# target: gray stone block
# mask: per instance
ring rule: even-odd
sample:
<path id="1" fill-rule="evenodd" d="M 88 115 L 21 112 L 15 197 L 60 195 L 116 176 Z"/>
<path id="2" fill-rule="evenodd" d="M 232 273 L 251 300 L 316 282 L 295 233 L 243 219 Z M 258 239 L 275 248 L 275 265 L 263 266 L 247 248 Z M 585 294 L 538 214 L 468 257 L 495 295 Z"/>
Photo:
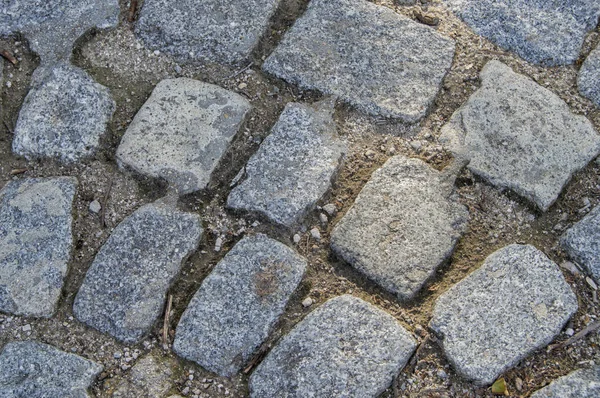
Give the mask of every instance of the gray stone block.
<path id="1" fill-rule="evenodd" d="M 151 177 L 164 179 L 181 195 L 206 188 L 212 172 L 224 154 L 251 107 L 248 101 L 239 95 L 217 86 L 186 78 L 162 80 L 156 87 L 150 97 L 140 110 L 128 128 L 117 151 L 117 160 L 122 164 L 140 173 Z"/>
<path id="2" fill-rule="evenodd" d="M 303 16 L 298 19 L 263 65 L 265 71 L 305 89 L 313 89 L 338 96 L 346 102 L 369 114 L 398 118 L 411 123 L 418 121 L 425 116 L 440 88 L 442 80 L 452 64 L 454 52 L 454 42 L 438 33 L 433 29 L 396 13 L 390 9 L 364 0 L 312 0 Z"/>
<path id="3" fill-rule="evenodd" d="M 73 310 L 75 315 L 80 321 L 125 343 L 136 343 L 146 335 L 162 312 L 166 293 L 172 281 L 179 271 L 182 263 L 196 248 L 203 232 L 199 216 L 179 211 L 167 204 L 156 202 L 140 208 L 118 225 L 96 256 L 75 299 Z"/>
<path id="4" fill-rule="evenodd" d="M 330 300 L 312 312 L 290 331 L 288 335 L 284 336 L 253 373 L 250 379 L 250 396 L 254 398 L 301 397 L 377 397 L 390 385 L 393 379 L 408 361 L 417 346 L 415 340 L 391 315 L 356 297 L 345 295 Z"/>
<path id="5" fill-rule="evenodd" d="M 246 179 L 231 191 L 227 201 L 227 206 L 234 209 L 242 209 L 261 213 L 277 223 L 290 227 L 299 223 L 331 187 L 331 182 L 336 173 L 345 149 L 335 135 L 335 124 L 332 119 L 334 101 L 316 104 L 315 108 L 305 105 L 293 103 L 287 105 L 271 133 L 262 143 L 258 151 L 249 161 L 245 168 Z"/>
<path id="6" fill-rule="evenodd" d="M 32 341 L 8 343 L 0 354 L 0 395 L 4 398 L 83 398 L 90 397 L 87 390 L 97 376 L 102 370 L 102 366 L 79 356 L 61 351 L 52 346 Z"/>
<path id="7" fill-rule="evenodd" d="M 359 194 L 354 204 L 334 228 L 331 235 L 331 246 L 334 252 L 368 277 L 403 300 L 412 299 L 439 266 L 450 257 L 458 240 L 465 230 L 469 215 L 465 207 L 452 195 L 451 182 L 446 181 L 446 176 L 417 159 L 409 159 L 403 156 L 394 156 L 375 172 Z"/>
<path id="8" fill-rule="evenodd" d="M 588 369 L 582 369 L 572 372 L 565 376 L 559 378 L 544 388 L 533 393 L 530 398 L 596 398 L 600 396 L 600 366 L 596 366 Z"/>
<path id="9" fill-rule="evenodd" d="M 501 47 L 514 52 L 527 61 L 548 66 L 562 65 L 574 63 L 579 56 L 586 33 L 596 27 L 600 13 L 600 3 L 596 0 L 445 0 L 452 10 L 468 24 L 476 33 L 485 37 Z"/>
<path id="10" fill-rule="evenodd" d="M 600 283 L 600 206 L 597 206 L 580 221 L 574 225 L 563 234 L 560 241 L 562 247 L 572 259 L 585 268 L 598 283 Z"/>
<path id="11" fill-rule="evenodd" d="M 589 55 L 584 62 L 579 72 L 577 82 L 580 93 L 594 102 L 600 108 L 600 45 L 598 45 Z"/>
<path id="12" fill-rule="evenodd" d="M 242 368 L 268 336 L 283 312 L 291 295 L 297 287 L 303 276 L 306 266 L 306 261 L 294 251 L 283 244 L 260 234 L 245 238 L 238 242 L 203 282 L 184 313 L 177 328 L 173 348 L 177 354 L 223 376 L 232 376 Z"/>
<path id="13" fill-rule="evenodd" d="M 491 254 L 484 262 L 480 268 L 440 296 L 436 302 L 430 326 L 440 338 L 443 351 L 458 373 L 480 385 L 490 384 L 500 375 L 537 350 L 546 346 L 558 335 L 571 316 L 578 310 L 577 298 L 564 278 L 557 265 L 546 257 L 544 253 L 529 245 L 509 245 Z"/>
<path id="14" fill-rule="evenodd" d="M 511 190 L 526 198 L 545 211 L 553 204 L 574 173 L 584 167 L 600 153 L 600 138 L 588 119 L 583 116 L 573 114 L 567 104 L 555 94 L 527 77 L 514 72 L 507 66 L 497 61 L 489 61 L 481 73 L 482 85 L 452 117 L 450 121 L 443 127 L 440 142 L 445 143 L 456 156 L 470 159 L 469 169 L 493 185 Z"/>
<path id="15" fill-rule="evenodd" d="M 72 204 L 76 191 L 77 179 L 67 177 L 42 179 L 23 179 L 9 182 L 0 192 L 0 311 L 20 315 L 43 317 L 51 317 L 56 309 L 71 255 L 72 245 Z"/>

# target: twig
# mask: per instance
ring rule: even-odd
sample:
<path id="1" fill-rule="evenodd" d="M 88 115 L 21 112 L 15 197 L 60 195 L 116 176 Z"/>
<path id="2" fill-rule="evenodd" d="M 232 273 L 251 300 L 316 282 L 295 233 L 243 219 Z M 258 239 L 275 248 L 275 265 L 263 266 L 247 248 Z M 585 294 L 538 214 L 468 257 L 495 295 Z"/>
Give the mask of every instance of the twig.
<path id="1" fill-rule="evenodd" d="M 548 347 L 548 352 L 558 348 L 562 348 L 569 345 L 595 331 L 600 329 L 600 320 L 599 322 L 595 322 L 587 326 L 583 329 L 565 341 Z"/>
<path id="2" fill-rule="evenodd" d="M 15 169 L 11 170 L 11 175 L 17 175 L 22 174 L 28 171 L 30 169 L 26 168 L 18 168 L 20 169 Z"/>
<path id="3" fill-rule="evenodd" d="M 135 19 L 135 17 L 137 9 L 138 1 L 136 0 L 131 0 L 129 9 L 128 13 L 128 17 L 127 19 L 129 23 L 132 23 Z"/>
<path id="4" fill-rule="evenodd" d="M 14 135 L 14 133 L 13 128 L 12 130 L 6 121 L 3 121 L 4 125 L 11 134 Z"/>
<path id="5" fill-rule="evenodd" d="M 256 354 L 248 364 L 248 365 L 243 371 L 244 374 L 248 374 L 265 355 L 268 350 L 270 346 L 270 345 L 265 342 L 261 345 Z"/>
<path id="6" fill-rule="evenodd" d="M 172 302 L 173 296 L 169 293 L 167 305 L 165 312 L 163 328 L 163 342 L 164 346 L 168 346 L 168 338 L 169 322 L 170 314 L 172 306 Z"/>
<path id="7" fill-rule="evenodd" d="M 109 198 L 112 188 L 113 187 L 114 179 L 111 178 L 107 191 L 104 198 L 101 213 L 101 225 L 104 229 L 105 228 L 107 227 L 106 220 L 106 210 Z"/>
<path id="8" fill-rule="evenodd" d="M 16 58 L 7 50 L 2 50 L 0 53 L 0 55 L 6 59 L 13 65 L 17 65 L 18 62 Z"/>
<path id="9" fill-rule="evenodd" d="M 227 77 L 225 80 L 233 78 L 239 75 L 249 69 L 253 64 L 252 61 L 251 63 L 247 65 L 247 66 L 240 70 Z"/>

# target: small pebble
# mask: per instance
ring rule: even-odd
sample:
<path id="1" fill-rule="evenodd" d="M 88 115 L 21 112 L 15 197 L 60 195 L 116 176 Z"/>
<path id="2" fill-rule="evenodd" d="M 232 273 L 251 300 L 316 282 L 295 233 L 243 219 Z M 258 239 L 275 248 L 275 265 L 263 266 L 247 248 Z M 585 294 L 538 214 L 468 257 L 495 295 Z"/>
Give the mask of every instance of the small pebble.
<path id="1" fill-rule="evenodd" d="M 574 331 L 572 328 L 568 328 L 565 330 L 565 334 L 570 337 L 574 335 L 575 332 Z"/>
<path id="2" fill-rule="evenodd" d="M 322 212 L 319 216 L 321 223 L 326 224 L 328 221 L 328 216 L 323 213 Z"/>
<path id="3" fill-rule="evenodd" d="M 523 387 L 523 380 L 521 378 L 517 377 L 515 380 L 515 386 L 519 392 L 520 391 L 521 391 Z"/>
<path id="4" fill-rule="evenodd" d="M 97 200 L 93 200 L 89 205 L 89 210 L 93 213 L 99 213 L 101 210 L 101 205 L 99 201 Z"/>
<path id="5" fill-rule="evenodd" d="M 223 240 L 221 237 L 218 237 L 216 240 L 214 250 L 216 252 L 220 252 L 221 248 L 222 248 Z"/>
<path id="6" fill-rule="evenodd" d="M 27 324 L 23 326 L 22 329 L 24 332 L 28 332 L 32 330 L 30 329 L 32 329 L 30 324 Z"/>
<path id="7" fill-rule="evenodd" d="M 312 298 L 308 297 L 307 296 L 302 302 L 303 307 L 310 307 L 313 303 L 313 302 Z"/>
<path id="8" fill-rule="evenodd" d="M 333 216 L 337 211 L 335 204 L 331 203 L 330 203 L 323 206 L 323 210 L 328 214 L 331 216 Z"/>
<path id="9" fill-rule="evenodd" d="M 243 89 L 247 88 L 247 84 L 245 83 L 241 83 L 238 85 L 238 89 L 242 90 Z"/>
<path id="10" fill-rule="evenodd" d="M 586 281 L 591 288 L 595 290 L 599 289 L 598 288 L 596 284 L 590 277 L 586 277 Z"/>
<path id="11" fill-rule="evenodd" d="M 318 240 L 322 239 L 321 238 L 321 234 L 318 228 L 314 227 L 316 228 L 311 229 L 310 233 L 313 239 Z"/>
<path id="12" fill-rule="evenodd" d="M 301 236 L 298 234 L 296 234 L 293 236 L 293 240 L 295 244 L 298 244 L 301 240 Z"/>

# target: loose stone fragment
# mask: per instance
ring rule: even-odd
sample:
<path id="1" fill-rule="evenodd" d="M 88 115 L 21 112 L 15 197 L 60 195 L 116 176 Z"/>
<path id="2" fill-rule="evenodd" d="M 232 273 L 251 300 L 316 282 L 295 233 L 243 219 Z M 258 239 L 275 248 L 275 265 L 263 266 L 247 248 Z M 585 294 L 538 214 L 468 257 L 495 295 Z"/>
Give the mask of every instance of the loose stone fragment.
<path id="1" fill-rule="evenodd" d="M 172 387 L 172 383 L 171 378 L 177 365 L 175 362 L 167 357 L 158 358 L 152 355 L 148 355 L 140 359 L 131 369 L 124 378 L 118 378 L 108 379 L 104 385 L 105 392 L 114 398 L 155 397 L 165 397 Z"/>
<path id="2" fill-rule="evenodd" d="M 165 179 L 180 194 L 185 194 L 206 188 L 212 172 L 227 149 L 230 142 L 238 130 L 246 114 L 251 108 L 249 102 L 239 95 L 216 86 L 187 78 L 162 80 L 156 87 L 150 97 L 137 114 L 125 134 L 117 151 L 117 159 L 121 164 L 129 167 L 138 172 L 152 177 Z"/>
<path id="3" fill-rule="evenodd" d="M 588 369 L 581 369 L 559 378 L 544 388 L 533 393 L 530 398 L 595 398 L 600 396 L 600 366 L 596 366 Z"/>
<path id="4" fill-rule="evenodd" d="M 438 33 L 433 29 L 396 13 L 388 8 L 376 5 L 364 0 L 311 0 L 305 13 L 286 34 L 283 40 L 262 66 L 265 71 L 305 89 L 314 89 L 338 96 L 345 101 L 370 114 L 397 118 L 412 123 L 424 117 L 438 92 L 443 78 L 451 66 L 454 53 L 454 42 Z"/>
<path id="5" fill-rule="evenodd" d="M 96 377 L 102 370 L 102 366 L 79 356 L 60 351 L 52 346 L 31 341 L 11 342 L 6 345 L 0 354 L 0 395 L 4 398 L 73 398 L 90 397 L 87 390 Z"/>
<path id="6" fill-rule="evenodd" d="M 465 230 L 468 219 L 468 212 L 451 193 L 451 184 L 446 182 L 444 175 L 417 159 L 409 159 L 402 156 L 395 156 L 374 173 L 357 198 L 354 204 L 333 230 L 331 236 L 331 246 L 335 253 L 377 283 L 403 300 L 412 299 L 439 266 L 450 257 L 459 238 Z"/>
<path id="7" fill-rule="evenodd" d="M 67 177 L 44 179 L 25 179 L 9 182 L 0 192 L 0 311 L 12 314 L 41 317 L 52 317 L 61 292 L 72 247 L 72 204 L 76 191 L 77 179 Z"/>
<path id="8" fill-rule="evenodd" d="M 482 85 L 452 117 L 448 124 L 443 127 L 440 141 L 446 143 L 456 156 L 470 159 L 469 169 L 495 186 L 511 189 L 534 203 L 545 212 L 554 202 L 573 174 L 584 167 L 600 153 L 600 138 L 587 118 L 571 113 L 567 104 L 554 93 L 542 87 L 527 77 L 514 72 L 507 66 L 497 61 L 489 61 L 481 73 Z"/>
<path id="9" fill-rule="evenodd" d="M 488 257 L 480 268 L 444 293 L 436 302 L 430 327 L 441 339 L 441 344 L 446 356 L 460 374 L 478 384 L 491 384 L 497 377 L 527 356 L 550 343 L 560 332 L 568 320 L 578 309 L 577 299 L 555 263 L 548 259 L 541 251 L 530 245 L 511 245 L 497 251 Z"/>
<path id="10" fill-rule="evenodd" d="M 594 102 L 600 108 L 600 45 L 588 55 L 580 70 L 577 83 L 580 93 Z"/>
<path id="11" fill-rule="evenodd" d="M 38 68 L 34 73 L 30 90 L 21 109 L 14 133 L 13 148 L 14 152 L 27 158 L 56 158 L 64 162 L 74 162 L 94 155 L 99 145 L 100 138 L 104 133 L 115 109 L 115 104 L 106 88 L 96 82 L 83 70 L 68 64 L 59 64 L 54 66 Z"/>
<path id="12" fill-rule="evenodd" d="M 572 259 L 586 269 L 599 284 L 600 281 L 600 206 L 595 208 L 579 222 L 565 232 L 561 238 L 561 245 L 568 255 Z"/>
<path id="13" fill-rule="evenodd" d="M 173 349 L 179 355 L 223 376 L 232 376 L 240 370 L 267 337 L 283 312 L 290 296 L 298 286 L 306 267 L 306 261 L 287 246 L 264 235 L 247 237 L 238 242 L 205 280 L 185 311 L 177 328 Z"/>
<path id="14" fill-rule="evenodd" d="M 452 10 L 459 16 L 477 33 L 487 38 L 501 47 L 514 52 L 529 62 L 551 66 L 569 64 L 577 61 L 586 33 L 596 27 L 600 13 L 600 3 L 596 0 L 445 0 Z"/>
<path id="15" fill-rule="evenodd" d="M 258 44 L 260 39 L 267 30 L 271 18 L 281 0 L 250 0 L 242 2 L 231 0 L 204 0 L 199 2 L 194 0 L 146 0 L 143 4 L 135 31 L 148 47 L 173 55 L 181 61 L 204 60 L 229 63 L 238 63 L 248 59 Z"/>
<path id="16" fill-rule="evenodd" d="M 393 379 L 406 364 L 416 347 L 416 342 L 408 332 L 390 315 L 360 299 L 348 295 L 344 295 L 330 300 L 312 312 L 297 325 L 288 335 L 284 336 L 253 373 L 250 380 L 250 392 L 252 398 L 297 397 L 377 397 L 390 385 Z"/>
<path id="17" fill-rule="evenodd" d="M 100 250 L 93 262 L 75 299 L 73 311 L 75 315 L 80 321 L 125 343 L 136 343 L 148 332 L 162 311 L 166 292 L 171 282 L 179 271 L 182 263 L 197 246 L 203 231 L 198 215 L 181 212 L 165 204 L 157 202 L 140 208 L 118 225 L 108 240 Z"/>
<path id="18" fill-rule="evenodd" d="M 338 168 L 345 149 L 335 136 L 335 126 L 332 119 L 333 101 L 317 104 L 315 109 L 305 105 L 292 103 L 287 105 L 269 136 L 264 140 L 256 154 L 251 158 L 246 166 L 246 179 L 239 185 L 233 189 L 228 198 L 227 205 L 229 208 L 260 212 L 275 222 L 290 227 L 298 223 L 315 207 L 317 202 L 331 186 L 331 181 Z"/>

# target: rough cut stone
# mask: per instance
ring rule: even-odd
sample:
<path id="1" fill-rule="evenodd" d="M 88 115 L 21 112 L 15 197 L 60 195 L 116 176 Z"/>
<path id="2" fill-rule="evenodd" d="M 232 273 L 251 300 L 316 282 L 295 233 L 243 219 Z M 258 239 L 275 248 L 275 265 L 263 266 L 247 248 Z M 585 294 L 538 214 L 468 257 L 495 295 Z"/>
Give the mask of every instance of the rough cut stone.
<path id="1" fill-rule="evenodd" d="M 551 342 L 578 308 L 577 298 L 565 280 L 557 265 L 547 258 L 541 251 L 530 245 L 511 245 L 497 251 L 488 257 L 480 268 L 444 293 L 436 302 L 430 327 L 440 337 L 443 351 L 458 372 L 478 384 L 490 384 L 501 374 L 535 351 L 545 346 Z"/>
<path id="2" fill-rule="evenodd" d="M 537 391 L 531 395 L 531 398 L 596 398 L 600 396 L 600 366 L 596 366 L 588 369 L 581 369 L 573 372 L 556 380 L 549 385 L 542 389 Z"/>
<path id="3" fill-rule="evenodd" d="M 577 83 L 580 93 L 594 102 L 600 108 L 600 45 L 588 55 L 580 70 Z"/>
<path id="4" fill-rule="evenodd" d="M 174 370 L 177 365 L 171 358 L 163 356 L 159 358 L 151 355 L 147 355 L 139 360 L 123 378 L 118 377 L 107 380 L 104 385 L 104 390 L 107 395 L 113 398 L 157 397 L 158 398 L 166 397 L 173 385 L 172 378 L 174 375 Z"/>
<path id="5" fill-rule="evenodd" d="M 345 149 L 335 136 L 335 125 L 332 119 L 332 114 L 334 110 L 332 101 L 328 101 L 316 105 L 315 109 L 305 105 L 292 103 L 287 105 L 271 133 L 263 142 L 258 151 L 249 161 L 245 168 L 246 179 L 231 192 L 228 198 L 227 206 L 234 209 L 242 209 L 262 213 L 275 222 L 290 227 L 301 221 L 330 188 L 332 179 L 336 173 Z"/>
<path id="6" fill-rule="evenodd" d="M 52 346 L 31 341 L 8 343 L 0 354 L 0 395 L 4 398 L 75 398 L 90 397 L 87 390 L 96 377 L 102 370 L 102 366 L 79 356 L 61 351 Z"/>
<path id="7" fill-rule="evenodd" d="M 599 284 L 600 282 L 600 205 L 594 209 L 579 222 L 565 232 L 561 238 L 561 245 L 571 258 L 586 269 Z"/>
<path id="8" fill-rule="evenodd" d="M 253 373 L 250 380 L 251 397 L 258 398 L 295 397 L 377 397 L 390 385 L 393 379 L 406 364 L 416 347 L 416 342 L 408 332 L 390 315 L 366 302 L 353 296 L 345 295 L 330 300 L 311 313 L 283 338 Z"/>
<path id="9" fill-rule="evenodd" d="M 165 296 L 171 282 L 178 273 L 182 263 L 197 247 L 203 231 L 197 215 L 181 212 L 167 204 L 157 202 L 140 208 L 127 218 L 115 229 L 94 260 L 75 299 L 74 306 L 74 314 L 82 322 L 102 332 L 107 333 L 126 343 L 135 343 L 145 336 L 162 312 Z"/>
<path id="10" fill-rule="evenodd" d="M 25 179 L 9 182 L 0 192 L 0 311 L 20 315 L 43 317 L 51 317 L 54 312 L 59 299 L 72 249 L 72 204 L 76 192 L 77 180 L 69 177 L 43 179 Z"/>
<path id="11" fill-rule="evenodd" d="M 206 188 L 212 172 L 222 157 L 251 107 L 248 101 L 239 95 L 216 86 L 187 78 L 163 80 L 157 85 L 149 99 L 140 110 L 126 132 L 117 151 L 118 161 L 138 172 L 152 177 L 164 179 L 181 194 L 185 194 Z"/>
<path id="12" fill-rule="evenodd" d="M 421 160 L 395 156 L 374 173 L 359 195 L 351 208 L 333 230 L 331 236 L 331 248 L 342 258 L 371 279 L 403 300 L 412 299 L 439 266 L 450 257 L 459 238 L 465 230 L 468 219 L 468 212 L 451 193 L 451 183 L 446 181 L 445 175 L 433 169 Z"/>
<path id="13" fill-rule="evenodd" d="M 279 242 L 260 234 L 245 238 L 236 244 L 205 280 L 185 311 L 177 328 L 173 349 L 178 355 L 198 363 L 205 368 L 223 376 L 232 376 L 242 368 L 267 337 L 283 312 L 290 296 L 298 286 L 306 267 L 306 261 L 291 249 Z"/>
<path id="14" fill-rule="evenodd" d="M 311 0 L 305 13 L 286 34 L 281 43 L 263 65 L 265 71 L 305 89 L 314 89 L 338 96 L 345 101 L 370 114 L 396 118 L 413 123 L 424 117 L 438 92 L 443 78 L 451 66 L 454 53 L 454 42 L 438 33 L 433 29 L 398 14 L 388 8 L 376 5 L 364 0 Z"/>
<path id="15" fill-rule="evenodd" d="M 490 61 L 481 72 L 482 86 L 469 99 L 465 105 L 455 112 L 448 124 L 443 127 L 440 141 L 447 144 L 456 156 L 470 158 L 469 169 L 495 186 L 511 189 L 534 203 L 545 212 L 554 202 L 574 173 L 584 167 L 600 153 L 600 138 L 587 118 L 571 113 L 567 104 L 554 93 L 542 87 L 527 77 L 514 72 L 507 66 L 497 61 Z"/>
<path id="16" fill-rule="evenodd" d="M 50 67 L 41 67 L 36 70 L 32 79 L 32 86 L 22 106 L 17 123 L 13 143 L 13 151 L 28 158 L 51 157 L 66 162 L 73 162 L 94 155 L 99 145 L 100 138 L 104 133 L 115 109 L 115 104 L 110 95 L 108 89 L 97 83 L 83 70 L 68 64 L 60 64 Z"/>
<path id="17" fill-rule="evenodd" d="M 527 61 L 550 66 L 569 64 L 577 61 L 586 33 L 596 27 L 600 13 L 600 3 L 596 0 L 445 0 L 452 10 L 460 17 L 478 34 L 482 35 L 501 47 L 514 52 Z"/>
<path id="18" fill-rule="evenodd" d="M 206 60 L 229 63 L 238 63 L 248 59 L 269 26 L 269 21 L 281 0 L 252 0 L 241 2 L 233 0 L 205 0 L 200 2 L 193 0 L 145 0 L 136 27 L 136 34 L 152 49 L 159 50 L 175 56 L 181 61 Z"/>

